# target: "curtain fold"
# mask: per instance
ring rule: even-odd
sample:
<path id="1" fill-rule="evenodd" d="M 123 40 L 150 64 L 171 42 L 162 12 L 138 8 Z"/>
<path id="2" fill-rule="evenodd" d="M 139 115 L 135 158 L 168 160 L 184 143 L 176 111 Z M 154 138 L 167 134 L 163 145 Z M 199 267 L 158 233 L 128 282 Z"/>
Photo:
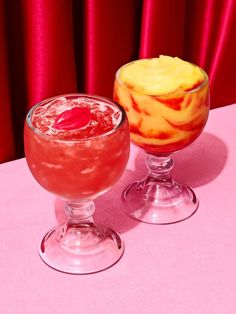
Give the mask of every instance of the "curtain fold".
<path id="1" fill-rule="evenodd" d="M 86 0 L 84 7 L 84 44 L 85 84 L 84 88 L 85 92 L 111 97 L 115 72 L 121 65 L 133 59 L 138 58 L 139 37 L 140 23 L 141 1 L 133 0 L 126 0 L 124 6 L 124 1 L 116 0 L 102 0 L 98 1 L 94 0 Z"/>
<path id="2" fill-rule="evenodd" d="M 48 1 L 42 0 L 23 0 L 23 16 L 25 41 L 26 45 L 25 50 L 26 81 L 28 105 L 29 107 L 45 98 L 58 94 L 74 92 L 77 88 L 75 68 L 75 61 L 73 35 L 72 8 L 72 2 L 69 0 L 52 0 Z"/>
<path id="3" fill-rule="evenodd" d="M 236 101 L 236 93 L 234 87 L 236 83 L 236 27 L 236 0 L 224 0 L 220 1 L 212 0 L 206 0 L 193 1 L 187 0 L 186 13 L 185 31 L 184 52 L 183 57 L 199 65 L 205 69 L 208 74 L 210 79 L 211 99 L 211 107 L 214 108 L 232 103 Z"/>
<path id="4" fill-rule="evenodd" d="M 0 162 L 7 161 L 13 159 L 15 155 L 14 143 L 13 138 L 13 131 L 11 113 L 10 95 L 9 80 L 9 73 L 7 65 L 8 65 L 7 50 L 5 32 L 5 17 L 3 9 L 3 4 L 4 3 L 0 2 L 0 74 L 0 88 L 1 92 L 0 111 Z"/>
<path id="5" fill-rule="evenodd" d="M 163 54 L 181 57 L 188 61 L 198 64 L 206 70 L 210 77 L 211 97 L 211 107 L 214 108 L 236 102 L 236 64 L 235 60 L 236 52 L 236 0 L 230 0 L 112 0 L 20 0 L 16 1 L 0 0 L 0 86 L 2 98 L 0 105 L 1 112 L 0 135 L 0 162 L 23 156 L 23 127 L 25 115 L 30 107 L 45 98 L 66 93 L 80 92 L 112 97 L 113 82 L 116 70 L 123 64 L 135 59 L 153 57 Z"/>
<path id="6" fill-rule="evenodd" d="M 185 0 L 177 0 L 179 1 L 171 0 L 160 1 L 148 0 L 144 0 L 143 3 L 142 18 L 141 31 L 140 44 L 139 57 L 141 58 L 154 57 L 158 54 L 163 54 L 182 57 L 183 49 L 184 32 L 185 10 Z"/>

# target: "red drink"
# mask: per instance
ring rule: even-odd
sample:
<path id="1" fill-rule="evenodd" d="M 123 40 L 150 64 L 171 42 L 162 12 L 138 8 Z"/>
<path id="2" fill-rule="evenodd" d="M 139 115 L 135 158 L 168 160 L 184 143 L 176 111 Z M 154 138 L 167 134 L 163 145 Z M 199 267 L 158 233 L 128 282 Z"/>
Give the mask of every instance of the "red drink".
<path id="1" fill-rule="evenodd" d="M 26 159 L 30 170 L 37 181 L 47 190 L 62 197 L 65 201 L 65 209 L 67 216 L 67 221 L 62 225 L 57 226 L 48 232 L 42 240 L 39 249 L 39 253 L 44 262 L 50 266 L 60 271 L 76 274 L 86 274 L 96 272 L 110 267 L 120 259 L 124 251 L 124 244 L 119 234 L 110 228 L 96 225 L 93 220 L 93 213 L 95 209 L 94 199 L 107 190 L 119 179 L 125 169 L 129 154 L 130 140 L 128 123 L 124 109 L 119 105 L 105 98 L 80 94 L 75 94 L 52 98 L 42 102 L 31 109 L 26 118 L 24 138 Z"/>
<path id="2" fill-rule="evenodd" d="M 102 193 L 111 187 L 121 176 L 125 168 L 129 154 L 129 139 L 128 124 L 122 108 L 118 105 L 106 99 L 99 97 L 83 95 L 68 95 L 47 100 L 32 108 L 27 117 L 24 136 L 25 146 L 25 151 L 28 165 L 34 177 L 45 189 L 66 199 L 73 200 L 94 199 L 98 194 Z"/>

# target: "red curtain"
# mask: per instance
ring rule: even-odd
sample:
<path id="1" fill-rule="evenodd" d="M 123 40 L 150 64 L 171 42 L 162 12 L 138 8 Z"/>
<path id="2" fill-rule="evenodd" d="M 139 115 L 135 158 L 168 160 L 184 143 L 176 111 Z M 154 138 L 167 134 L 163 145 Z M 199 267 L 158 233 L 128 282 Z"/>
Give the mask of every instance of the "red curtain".
<path id="1" fill-rule="evenodd" d="M 211 107 L 213 108 L 230 104 L 236 101 L 236 0 L 83 0 L 18 0 L 14 1 L 0 0 L 0 86 L 1 94 L 0 111 L 0 162 L 2 162 L 23 156 L 23 128 L 24 118 L 29 108 L 34 104 L 48 97 L 65 93 L 82 92 L 101 95 L 111 97 L 115 72 L 123 64 L 138 58 L 152 57 L 162 54 L 177 56 L 197 64 L 204 68 L 209 73 L 211 90 Z"/>

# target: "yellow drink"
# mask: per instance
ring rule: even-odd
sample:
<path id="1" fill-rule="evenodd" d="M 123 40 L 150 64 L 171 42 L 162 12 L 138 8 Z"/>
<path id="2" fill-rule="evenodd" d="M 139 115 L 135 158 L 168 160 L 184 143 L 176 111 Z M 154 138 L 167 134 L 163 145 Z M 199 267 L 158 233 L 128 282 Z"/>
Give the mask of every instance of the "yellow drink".
<path id="1" fill-rule="evenodd" d="M 127 64 L 120 68 L 116 75 L 114 90 L 114 99 L 124 107 L 127 113 L 130 126 L 131 138 L 134 143 L 143 148 L 148 152 L 161 154 L 174 152 L 186 146 L 195 140 L 201 133 L 207 120 L 209 109 L 209 100 L 208 81 L 207 76 L 201 68 L 176 57 L 162 56 L 158 58 L 137 60 Z"/>

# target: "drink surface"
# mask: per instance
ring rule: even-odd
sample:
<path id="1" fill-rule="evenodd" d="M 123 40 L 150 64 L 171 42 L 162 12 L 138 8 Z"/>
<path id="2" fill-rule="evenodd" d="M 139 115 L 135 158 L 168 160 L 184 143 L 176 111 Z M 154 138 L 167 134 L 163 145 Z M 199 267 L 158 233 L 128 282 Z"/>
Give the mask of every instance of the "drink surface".
<path id="1" fill-rule="evenodd" d="M 132 62 L 120 70 L 119 79 L 130 88 L 146 95 L 161 95 L 176 92 L 186 91 L 195 88 L 205 80 L 202 72 L 199 67 L 193 65 L 176 57 L 160 56 L 159 58 L 147 59 L 142 59 Z"/>
<path id="2" fill-rule="evenodd" d="M 42 133 L 55 139 L 70 140 L 78 140 L 93 137 L 110 131 L 120 124 L 122 114 L 118 107 L 110 104 L 111 103 L 84 97 L 80 97 L 76 99 L 67 99 L 64 97 L 60 97 L 39 106 L 33 112 L 31 121 L 33 126 L 38 129 Z"/>
<path id="3" fill-rule="evenodd" d="M 35 178 L 45 189 L 66 199 L 73 200 L 93 199 L 111 187 L 120 177 L 125 169 L 126 164 L 129 156 L 129 149 L 130 143 L 128 123 L 124 111 L 117 105 L 111 101 L 95 96 L 64 95 L 66 96 L 44 102 L 40 105 L 33 108 L 27 117 L 24 132 L 25 153 L 27 162 L 32 174 Z"/>
<path id="4" fill-rule="evenodd" d="M 161 56 L 158 58 L 137 60 L 127 64 L 120 68 L 116 75 L 114 90 L 114 99 L 124 107 L 127 113 L 130 125 L 131 138 L 133 142 L 147 151 L 153 153 L 170 153 L 185 147 L 197 138 L 201 132 L 207 120 L 209 109 L 209 96 L 207 75 L 199 67 L 175 57 Z"/>

